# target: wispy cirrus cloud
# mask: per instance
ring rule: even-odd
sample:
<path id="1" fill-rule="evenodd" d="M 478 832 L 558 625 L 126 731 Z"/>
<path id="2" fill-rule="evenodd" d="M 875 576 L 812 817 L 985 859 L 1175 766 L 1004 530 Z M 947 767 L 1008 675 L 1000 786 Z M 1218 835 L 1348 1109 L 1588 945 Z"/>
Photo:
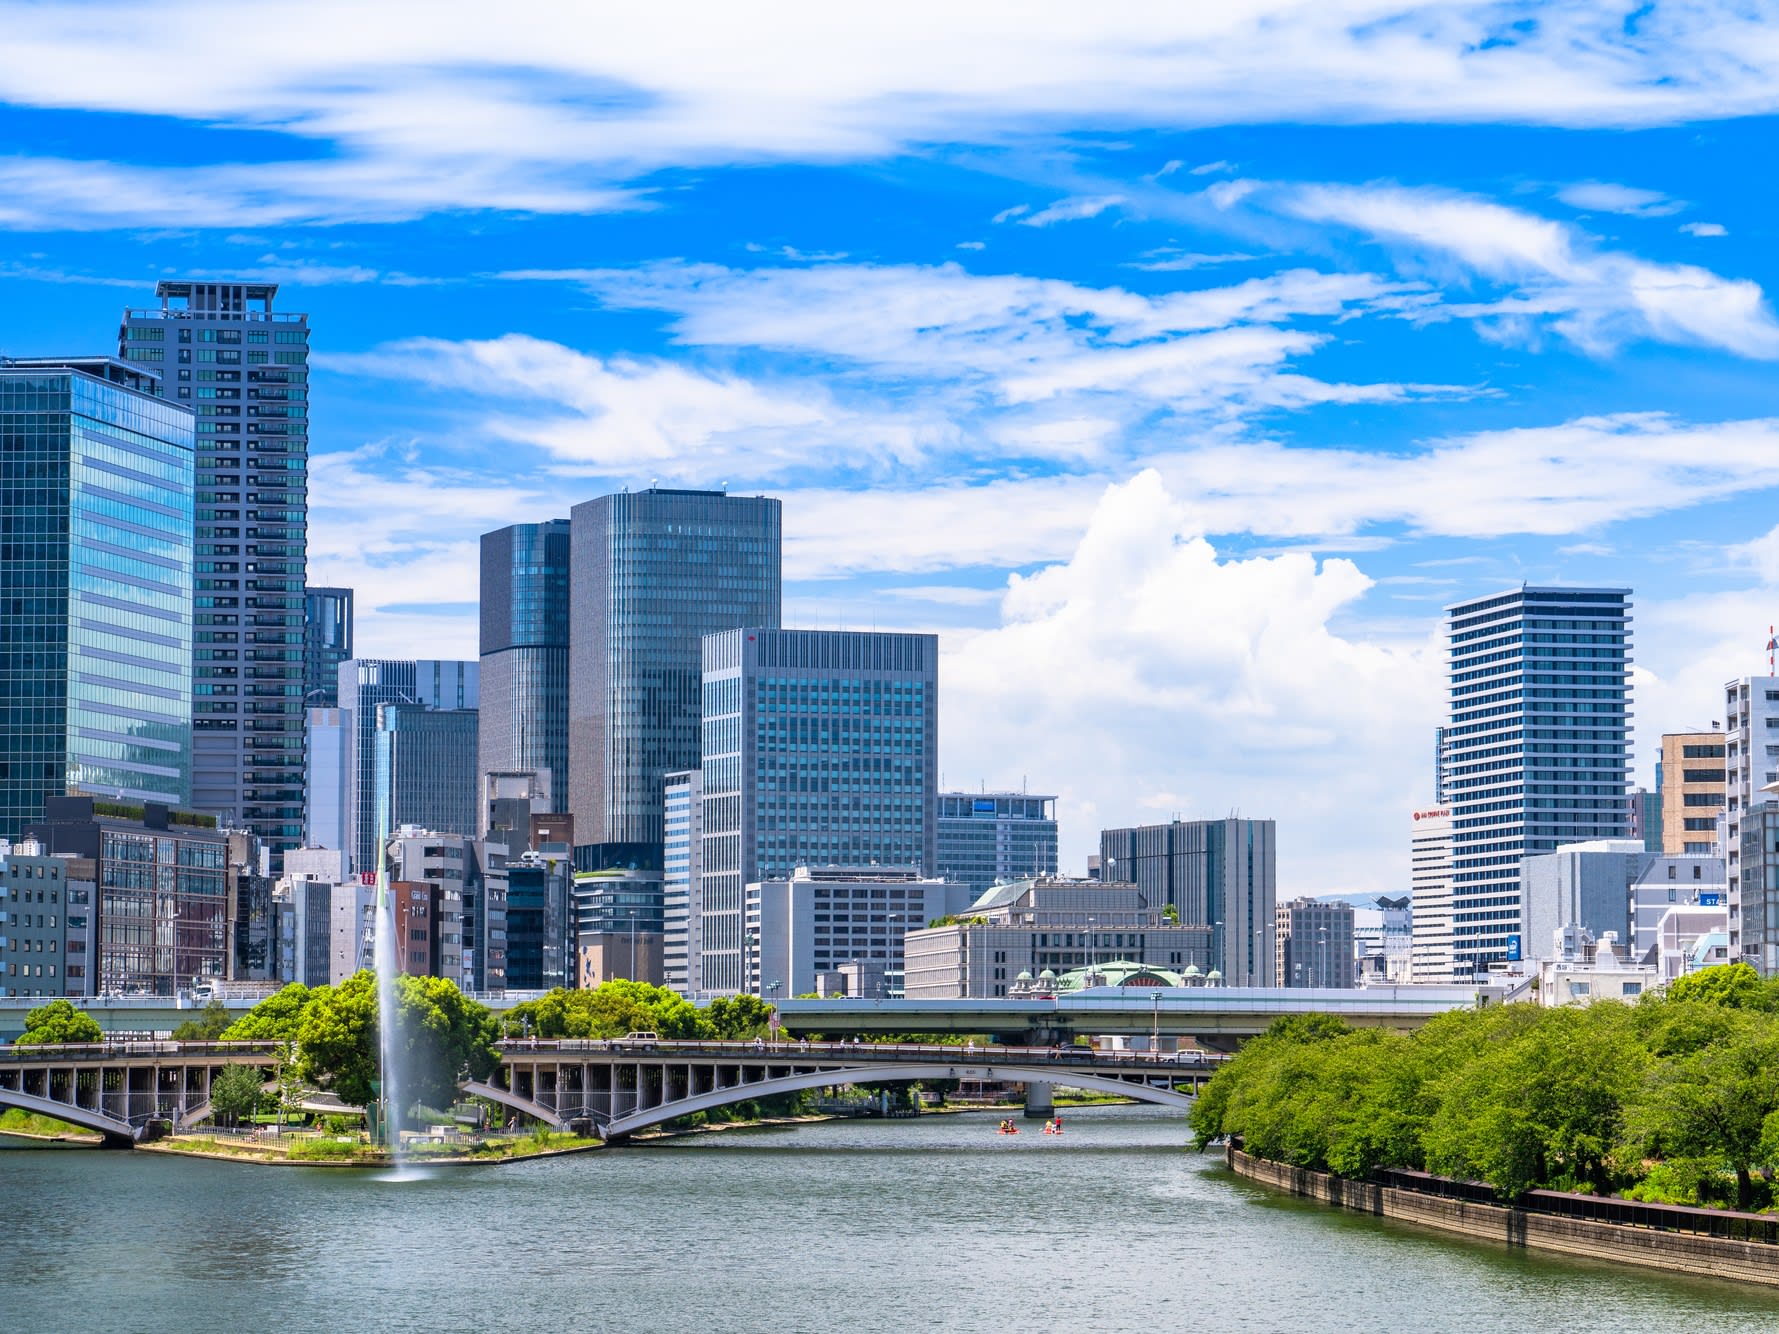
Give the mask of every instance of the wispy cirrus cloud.
<path id="1" fill-rule="evenodd" d="M 1660 192 L 1612 183 L 1595 181 L 1575 183 L 1557 191 L 1557 197 L 1563 202 L 1581 210 L 1607 212 L 1639 217 L 1661 217 L 1680 212 L 1688 206 L 1684 201 L 1672 199 Z"/>
<path id="2" fill-rule="evenodd" d="M 1143 2 L 1089 15 L 1070 5 L 948 7 L 933 0 L 837 15 L 803 3 L 755 13 L 713 6 L 697 12 L 695 42 L 672 10 L 615 13 L 549 0 L 494 11 L 459 0 L 364 4 L 313 0 L 301 25 L 237 22 L 222 0 L 165 0 L 145 23 L 140 7 L 118 0 L 64 7 L 13 0 L 0 6 L 8 57 L 0 66 L 0 103 L 163 117 L 287 138 L 293 151 L 251 164 L 214 157 L 172 165 L 18 156 L 0 175 L 0 225 L 32 228 L 55 216 L 89 227 L 192 224 L 234 213 L 236 225 L 409 217 L 440 209 L 583 212 L 630 205 L 627 189 L 666 169 L 743 163 L 874 160 L 939 144 L 1010 145 L 1063 128 L 1184 128 L 1263 123 L 1489 122 L 1580 127 L 1655 125 L 1779 109 L 1779 61 L 1762 14 L 1723 0 L 1639 9 L 1530 6 L 1493 0 L 1262 0 L 1227 8 Z M 995 60 L 960 60 L 959 52 L 986 50 Z"/>
<path id="3" fill-rule="evenodd" d="M 1622 251 L 1602 249 L 1570 226 L 1482 199 L 1443 190 L 1392 186 L 1318 185 L 1288 189 L 1281 209 L 1300 218 L 1350 227 L 1392 247 L 1502 284 L 1507 290 L 1497 300 L 1426 305 L 1413 312 L 1417 319 L 1474 318 L 1502 338 L 1521 341 L 1545 327 L 1596 355 L 1606 353 L 1628 340 L 1642 338 L 1719 348 L 1753 359 L 1779 358 L 1779 325 L 1759 284 L 1748 280 L 1726 278 L 1699 266 L 1653 262 Z"/>

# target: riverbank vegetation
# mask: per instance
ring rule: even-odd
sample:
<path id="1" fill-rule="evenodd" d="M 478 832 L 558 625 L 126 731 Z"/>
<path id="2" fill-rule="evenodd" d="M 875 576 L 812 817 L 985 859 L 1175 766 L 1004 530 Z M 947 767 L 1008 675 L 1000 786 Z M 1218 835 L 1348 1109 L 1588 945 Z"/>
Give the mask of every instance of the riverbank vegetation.
<path id="1" fill-rule="evenodd" d="M 668 1040 L 743 1040 L 767 1034 L 771 1019 L 771 1008 L 758 997 L 747 995 L 717 998 L 701 1009 L 669 989 L 638 981 L 612 980 L 588 990 L 556 988 L 538 999 L 516 1006 L 502 1018 L 502 1031 L 507 1037 L 551 1039 L 614 1039 L 635 1032 L 649 1032 Z"/>
<path id="2" fill-rule="evenodd" d="M 71 1138 L 96 1142 L 101 1138 L 97 1134 L 63 1121 L 50 1117 L 16 1108 L 10 1108 L 0 1113 L 0 1133 L 49 1138 Z"/>
<path id="3" fill-rule="evenodd" d="M 1606 1001 L 1583 1007 L 1503 1006 L 1445 1014 L 1411 1034 L 1353 1029 L 1327 1015 L 1282 1019 L 1221 1069 L 1194 1105 L 1190 1120 L 1200 1145 L 1230 1134 L 1257 1156 L 1354 1179 L 1391 1166 L 1487 1182 L 1508 1199 L 1534 1187 L 1617 1195 L 1658 1202 L 1769 1208 L 1779 1201 L 1772 1179 L 1779 1168 L 1779 985 L 1740 964 L 1701 970 L 1634 1004 Z"/>

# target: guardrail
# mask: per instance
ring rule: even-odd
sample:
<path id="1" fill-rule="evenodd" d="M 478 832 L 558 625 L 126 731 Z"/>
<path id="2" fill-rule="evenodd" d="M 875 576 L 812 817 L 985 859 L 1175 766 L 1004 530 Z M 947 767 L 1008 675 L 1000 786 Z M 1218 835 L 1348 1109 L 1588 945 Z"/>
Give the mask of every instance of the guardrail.
<path id="1" fill-rule="evenodd" d="M 0 1046 L 0 1062 L 40 1063 L 46 1060 L 104 1060 L 125 1057 L 156 1056 L 219 1056 L 276 1055 L 282 1050 L 282 1043 L 262 1041 L 210 1042 L 126 1041 L 115 1042 Z"/>

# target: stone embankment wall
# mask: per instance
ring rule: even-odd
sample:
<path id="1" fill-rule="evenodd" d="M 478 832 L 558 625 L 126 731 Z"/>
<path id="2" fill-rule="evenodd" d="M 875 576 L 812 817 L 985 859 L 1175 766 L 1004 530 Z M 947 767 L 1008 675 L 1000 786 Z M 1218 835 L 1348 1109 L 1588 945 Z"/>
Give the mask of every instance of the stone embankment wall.
<path id="1" fill-rule="evenodd" d="M 1357 1212 L 1410 1222 L 1487 1241 L 1689 1274 L 1779 1286 L 1779 1246 L 1668 1232 L 1650 1228 L 1563 1218 L 1508 1207 L 1447 1199 L 1360 1181 L 1353 1181 L 1253 1157 L 1231 1146 L 1227 1151 L 1228 1165 L 1242 1177 Z"/>

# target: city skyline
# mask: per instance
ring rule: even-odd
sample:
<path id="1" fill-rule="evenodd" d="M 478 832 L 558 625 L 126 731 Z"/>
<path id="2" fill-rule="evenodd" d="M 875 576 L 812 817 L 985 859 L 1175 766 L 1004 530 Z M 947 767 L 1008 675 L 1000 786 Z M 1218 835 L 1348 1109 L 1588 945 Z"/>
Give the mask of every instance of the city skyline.
<path id="1" fill-rule="evenodd" d="M 1260 14 L 1120 13 L 1085 34 L 1032 15 L 1012 79 L 864 25 L 810 32 L 772 17 L 727 29 L 725 63 L 641 41 L 526 29 L 491 44 L 469 24 L 446 23 L 419 49 L 380 21 L 313 45 L 230 28 L 230 73 L 195 86 L 168 76 L 223 31 L 173 3 L 153 23 L 90 27 L 50 8 L 0 6 L 24 59 L 0 74 L 0 118 L 20 145 L 0 222 L 0 350 L 24 356 L 109 348 L 120 304 L 148 305 L 159 280 L 271 282 L 316 324 L 308 583 L 353 588 L 360 656 L 474 658 L 479 535 L 651 481 L 783 498 L 786 626 L 939 632 L 952 716 L 940 757 L 946 786 L 1056 791 L 1064 869 L 1079 869 L 1100 827 L 1301 803 L 1281 852 L 1281 882 L 1310 893 L 1407 886 L 1402 812 L 1426 806 L 1425 729 L 1441 717 L 1440 608 L 1526 582 L 1635 587 L 1642 635 L 1634 780 L 1651 786 L 1656 734 L 1708 725 L 1721 682 L 1757 672 L 1779 604 L 1779 539 L 1771 519 L 1775 426 L 1770 183 L 1744 169 L 1766 140 L 1775 101 L 1749 18 L 1706 10 L 1522 24 L 1458 5 L 1437 22 L 1397 14 L 1387 59 L 1367 13 L 1291 11 L 1308 36 L 1281 53 Z M 741 114 L 760 93 L 737 69 L 771 72 L 774 115 Z M 948 15 L 955 41 L 990 41 L 992 19 Z M 363 81 L 322 77 L 362 62 L 384 73 Z"/>

